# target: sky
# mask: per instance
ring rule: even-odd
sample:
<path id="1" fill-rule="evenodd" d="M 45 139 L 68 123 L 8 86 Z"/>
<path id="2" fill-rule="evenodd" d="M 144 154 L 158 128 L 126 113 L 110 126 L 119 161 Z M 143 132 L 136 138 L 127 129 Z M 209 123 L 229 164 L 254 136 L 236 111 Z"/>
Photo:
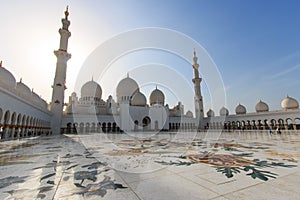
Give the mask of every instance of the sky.
<path id="1" fill-rule="evenodd" d="M 255 105 L 260 99 L 268 103 L 270 110 L 281 110 L 280 102 L 288 95 L 300 101 L 299 87 L 300 83 L 300 14 L 299 10 L 300 2 L 296 0 L 266 0 L 262 1 L 256 0 L 184 0 L 125 0 L 96 1 L 90 0 L 81 1 L 61 0 L 29 0 L 25 1 L 13 0 L 8 1 L 0 0 L 0 25 L 1 29 L 0 46 L 0 58 L 3 62 L 3 66 L 11 72 L 17 80 L 22 78 L 23 82 L 44 98 L 47 102 L 51 101 L 51 88 L 55 72 L 56 58 L 53 51 L 58 49 L 60 36 L 58 32 L 66 5 L 69 5 L 69 18 L 71 22 L 69 29 L 72 34 L 70 38 L 68 52 L 72 53 L 72 58 L 68 61 L 66 99 L 74 90 L 80 95 L 80 87 L 76 86 L 80 71 L 89 57 L 97 48 L 110 39 L 118 35 L 132 30 L 153 27 L 171 30 L 187 36 L 201 45 L 213 61 L 223 81 L 226 95 L 226 106 L 233 115 L 235 107 L 240 103 L 246 106 L 248 112 L 255 112 Z M 174 82 L 186 84 L 185 88 L 179 87 L 177 89 L 193 91 L 192 79 L 193 73 L 191 65 L 193 51 L 191 47 L 191 56 L 189 62 L 169 52 L 146 50 L 135 52 L 120 58 L 111 65 L 114 70 L 104 77 L 92 77 L 101 84 L 103 92 L 102 97 L 105 101 L 109 95 L 115 93 L 112 88 L 128 73 L 139 83 L 142 69 L 152 63 L 156 66 L 166 66 L 167 72 L 157 73 L 157 78 L 168 77 L 168 72 L 179 78 L 181 82 L 174 78 Z M 166 85 L 158 83 L 158 87 L 165 92 L 167 102 L 171 107 L 181 100 L 185 106 L 186 110 L 193 110 L 193 97 L 174 91 Z M 205 112 L 210 108 L 214 109 L 217 114 L 221 106 L 212 104 L 207 77 L 203 77 L 202 86 Z M 141 84 L 140 88 L 147 98 L 156 85 L 154 81 Z M 199 58 L 200 70 L 213 66 L 204 66 Z"/>

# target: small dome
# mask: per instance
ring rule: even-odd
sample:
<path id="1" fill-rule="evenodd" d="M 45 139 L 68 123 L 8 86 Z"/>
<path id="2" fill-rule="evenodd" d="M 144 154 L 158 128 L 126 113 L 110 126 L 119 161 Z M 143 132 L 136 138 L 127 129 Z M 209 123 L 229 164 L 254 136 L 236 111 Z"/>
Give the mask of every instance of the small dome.
<path id="1" fill-rule="evenodd" d="M 18 82 L 16 86 L 16 90 L 21 94 L 28 95 L 30 96 L 31 95 L 31 91 L 29 87 L 20 81 L 21 82 Z"/>
<path id="2" fill-rule="evenodd" d="M 246 114 L 246 107 L 240 104 L 236 107 L 235 111 L 237 115 L 242 114 Z"/>
<path id="3" fill-rule="evenodd" d="M 0 82 L 1 82 L 9 87 L 14 88 L 16 87 L 16 80 L 14 76 L 6 69 L 4 67 L 0 67 Z"/>
<path id="4" fill-rule="evenodd" d="M 193 118 L 193 113 L 191 111 L 187 111 L 186 114 L 187 117 Z"/>
<path id="5" fill-rule="evenodd" d="M 137 91 L 133 96 L 131 100 L 131 105 L 134 106 L 146 106 L 147 102 L 145 95 L 143 94 L 139 91 Z"/>
<path id="6" fill-rule="evenodd" d="M 164 105 L 164 101 L 165 99 L 164 95 L 162 91 L 156 88 L 156 89 L 151 92 L 150 97 L 150 104 L 151 106 L 155 104 L 157 104 Z"/>
<path id="7" fill-rule="evenodd" d="M 211 109 L 209 109 L 207 113 L 207 117 L 214 117 L 215 115 L 214 111 Z"/>
<path id="8" fill-rule="evenodd" d="M 42 108 L 47 109 L 48 104 L 47 103 L 44 99 L 40 99 L 41 105 Z"/>
<path id="9" fill-rule="evenodd" d="M 228 116 L 229 114 L 229 113 L 228 109 L 223 106 L 220 110 L 220 116 Z"/>
<path id="10" fill-rule="evenodd" d="M 269 110 L 269 109 L 268 105 L 264 102 L 260 100 L 256 105 L 255 108 L 257 113 L 258 112 L 268 112 Z"/>
<path id="11" fill-rule="evenodd" d="M 119 103 L 122 98 L 127 97 L 124 99 L 130 99 L 138 89 L 139 88 L 137 82 L 129 77 L 128 75 L 127 77 L 121 80 L 118 85 L 116 91 L 117 99 Z"/>
<path id="12" fill-rule="evenodd" d="M 297 109 L 299 108 L 299 104 L 297 100 L 291 97 L 287 96 L 283 101 L 282 99 L 281 106 L 284 110 L 293 109 Z"/>
<path id="13" fill-rule="evenodd" d="M 41 99 L 39 95 L 32 91 L 32 98 L 34 102 L 39 103 L 41 102 Z"/>
<path id="14" fill-rule="evenodd" d="M 81 89 L 81 98 L 84 97 L 96 97 L 101 99 L 102 94 L 102 90 L 99 84 L 96 82 L 92 80 L 93 81 L 90 81 L 84 84 Z"/>
<path id="15" fill-rule="evenodd" d="M 78 96 L 77 95 L 76 92 L 72 92 L 71 96 L 74 97 Z"/>

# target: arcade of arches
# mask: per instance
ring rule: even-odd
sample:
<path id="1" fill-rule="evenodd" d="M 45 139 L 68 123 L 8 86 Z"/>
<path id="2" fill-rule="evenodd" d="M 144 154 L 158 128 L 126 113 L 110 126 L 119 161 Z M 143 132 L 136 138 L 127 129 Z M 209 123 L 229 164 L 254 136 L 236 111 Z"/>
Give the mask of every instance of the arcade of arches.
<path id="1" fill-rule="evenodd" d="M 51 134 L 50 122 L 45 121 L 36 117 L 28 115 L 23 113 L 19 113 L 13 112 L 9 110 L 3 110 L 0 106 L 0 136 L 1 140 L 8 139 L 12 139 L 26 137 L 36 136 L 45 134 L 46 135 Z"/>
<path id="2" fill-rule="evenodd" d="M 115 121 L 111 122 L 95 122 L 89 123 L 79 122 L 71 123 L 73 122 L 68 122 L 66 128 L 62 128 L 62 133 L 75 133 L 73 134 L 82 133 L 97 133 L 95 132 L 102 133 L 100 132 L 107 133 L 115 133 L 122 132 L 122 131 Z M 181 123 L 177 122 L 179 123 L 169 123 L 169 131 L 186 130 L 186 131 L 191 130 L 195 130 L 197 126 L 193 123 Z M 152 130 L 150 128 L 151 120 L 149 117 L 144 117 L 141 124 L 138 120 L 134 121 L 135 126 L 135 130 L 138 130 L 138 126 L 142 126 L 143 127 L 142 131 L 148 131 Z M 158 122 L 154 120 L 155 127 L 157 127 Z M 155 129 L 151 131 L 156 131 L 159 129 L 155 128 Z"/>
<path id="3" fill-rule="evenodd" d="M 274 119 L 268 120 L 269 119 L 261 120 L 252 120 L 232 121 L 225 121 L 224 123 L 220 122 L 210 122 L 206 124 L 206 129 L 215 129 L 236 130 L 274 130 L 278 129 L 283 130 L 300 130 L 300 118 L 290 119 L 292 118 L 280 119 L 282 118 L 278 119 Z"/>

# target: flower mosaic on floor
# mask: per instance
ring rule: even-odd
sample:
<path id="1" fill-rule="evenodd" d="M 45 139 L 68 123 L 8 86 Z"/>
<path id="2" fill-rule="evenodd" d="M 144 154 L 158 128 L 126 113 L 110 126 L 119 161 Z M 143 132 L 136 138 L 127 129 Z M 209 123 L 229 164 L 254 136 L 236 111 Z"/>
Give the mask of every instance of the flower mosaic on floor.
<path id="1" fill-rule="evenodd" d="M 109 190 L 124 189 L 128 187 L 126 187 L 121 184 L 117 183 L 116 183 L 108 176 L 104 176 L 104 179 L 101 181 L 97 183 L 92 184 L 88 184 L 85 186 L 84 186 L 81 184 L 74 184 L 78 187 L 82 188 L 83 189 L 79 192 L 78 192 L 74 194 L 79 194 L 88 196 L 93 195 L 98 195 L 102 197 L 107 193 L 107 190 Z M 96 179 L 95 175 L 96 175 L 95 170 L 94 173 L 84 172 L 80 172 L 84 174 L 83 176 L 87 176 L 84 178 L 90 179 L 91 177 L 94 183 Z"/>
<path id="2" fill-rule="evenodd" d="M 115 193 L 121 194 L 133 190 L 124 179 L 119 176 L 119 172 L 140 174 L 145 173 L 151 173 L 158 169 L 175 169 L 182 168 L 189 172 L 189 167 L 196 166 L 202 166 L 206 169 L 211 168 L 216 175 L 229 178 L 235 177 L 235 181 L 239 181 L 237 174 L 261 181 L 267 181 L 281 176 L 279 168 L 286 170 L 297 168 L 300 156 L 297 152 L 297 142 L 293 141 L 293 146 L 284 152 L 271 142 L 260 142 L 256 141 L 238 142 L 234 140 L 221 139 L 216 141 L 208 141 L 198 138 L 188 141 L 172 139 L 161 137 L 145 139 L 130 139 L 125 137 L 120 139 L 116 136 L 113 140 L 102 135 L 101 139 L 95 140 L 99 135 L 83 136 L 74 136 L 29 140 L 20 144 L 0 144 L 0 167 L 1 172 L 0 183 L 1 199 L 9 198 L 14 199 L 50 199 L 57 198 L 66 199 L 75 196 L 85 198 L 109 198 Z"/>
<path id="3" fill-rule="evenodd" d="M 31 144 L 24 144 L 12 147 L 7 145 L 6 149 L 3 148 L 0 155 L 0 166 L 28 166 L 28 170 L 23 169 L 25 173 L 30 173 L 37 174 L 42 172 L 42 174 L 37 177 L 23 176 L 7 176 L 3 178 L 0 178 L 0 190 L 5 194 L 9 194 L 12 199 L 51 199 L 56 190 L 56 187 L 62 183 L 67 183 L 72 186 L 70 192 L 66 193 L 62 198 L 67 198 L 74 195 L 87 196 L 97 195 L 103 197 L 107 194 L 107 190 L 111 190 L 126 189 L 127 187 L 120 183 L 116 182 L 106 173 L 112 170 L 105 162 L 99 162 L 93 157 L 93 153 L 83 149 L 82 153 L 73 153 L 71 148 L 68 153 L 62 153 L 66 151 L 63 146 L 64 145 L 51 146 L 51 143 L 45 143 L 41 142 L 38 146 L 42 147 L 41 151 L 52 152 L 47 154 L 43 153 L 37 154 L 32 154 L 33 149 L 27 149 L 33 145 Z M 52 161 L 44 163 L 37 161 L 45 155 L 51 155 Z M 33 181 L 37 184 L 30 187 L 19 186 L 24 183 Z M 68 138 L 62 137 L 62 143 L 73 143 Z M 59 151 L 59 154 L 54 153 Z M 31 165 L 35 167 L 30 168 Z M 35 158 L 37 160 L 31 160 Z M 21 149 L 21 151 L 16 151 Z"/>
<path id="4" fill-rule="evenodd" d="M 66 195 L 65 197 L 75 195 L 89 196 L 94 195 L 98 195 L 102 197 L 106 195 L 108 190 L 126 189 L 127 187 L 123 185 L 112 180 L 110 176 L 106 175 L 104 174 L 111 170 L 106 163 L 98 162 L 89 163 L 90 161 L 84 161 L 84 159 L 88 159 L 93 154 L 87 151 L 82 154 L 71 154 L 69 153 L 59 158 L 63 160 L 58 161 L 53 159 L 52 163 L 48 163 L 46 166 L 42 166 L 34 169 L 42 168 L 46 168 L 53 167 L 53 173 L 50 173 L 40 179 L 41 183 L 43 181 L 49 185 L 58 185 L 55 181 L 55 177 L 59 173 L 57 168 L 61 167 L 61 173 L 65 174 L 63 181 L 67 182 L 73 180 L 74 192 Z M 87 163 L 89 164 L 75 164 L 77 163 Z M 101 178 L 104 179 L 101 181 L 97 181 Z M 72 161 L 64 159 L 73 159 Z M 76 189 L 80 189 L 80 191 L 76 191 Z M 101 176 L 103 174 L 105 175 Z"/>
<path id="5" fill-rule="evenodd" d="M 200 140 L 195 140 L 191 142 L 178 142 L 174 141 L 168 142 L 164 140 L 157 141 L 153 140 L 123 140 L 116 144 L 122 147 L 122 150 L 117 150 L 115 149 L 105 153 L 105 155 L 114 156 L 128 156 L 128 160 L 132 157 L 144 156 L 148 154 L 155 154 L 159 155 L 155 157 L 154 162 L 166 166 L 189 166 L 195 164 L 207 164 L 215 168 L 217 172 L 224 174 L 228 178 L 232 178 L 235 174 L 243 172 L 248 176 L 254 179 L 259 179 L 265 181 L 269 180 L 271 178 L 275 178 L 280 174 L 273 173 L 272 169 L 279 167 L 284 168 L 293 168 L 297 166 L 299 155 L 297 154 L 294 155 L 281 153 L 275 153 L 269 149 L 275 145 L 268 143 L 253 142 L 246 144 L 241 144 L 234 141 L 218 141 L 210 143 Z M 260 153 L 264 153 L 270 155 L 278 156 L 291 159 L 283 159 L 279 162 L 273 162 L 280 160 L 275 158 L 266 158 L 264 161 L 254 157 Z M 209 148 L 210 152 L 202 151 Z M 272 162 L 268 162 L 268 160 L 272 160 Z"/>
<path id="6" fill-rule="evenodd" d="M 249 160 L 240 156 L 248 156 L 253 154 L 245 154 L 235 155 L 225 154 L 201 153 L 203 154 L 198 154 L 183 156 L 180 157 L 180 159 L 186 159 L 192 162 L 174 161 L 167 162 L 163 161 L 155 161 L 158 163 L 165 165 L 171 165 L 180 166 L 185 165 L 187 166 L 193 164 L 200 163 L 209 164 L 216 168 L 219 173 L 225 174 L 227 178 L 232 178 L 236 174 L 242 172 L 240 171 L 251 172 L 246 174 L 250 176 L 255 179 L 257 178 L 266 181 L 270 178 L 276 178 L 277 174 L 270 171 L 260 170 L 264 168 L 283 167 L 291 168 L 292 167 L 297 167 L 297 165 L 291 165 L 285 164 L 281 162 L 277 163 L 273 162 L 270 163 L 266 161 L 262 161 L 258 159 Z"/>
<path id="7" fill-rule="evenodd" d="M 25 178 L 27 178 L 27 176 L 20 177 L 18 176 L 10 176 L 0 179 L 0 188 L 4 188 L 16 183 L 21 183 L 25 181 Z"/>

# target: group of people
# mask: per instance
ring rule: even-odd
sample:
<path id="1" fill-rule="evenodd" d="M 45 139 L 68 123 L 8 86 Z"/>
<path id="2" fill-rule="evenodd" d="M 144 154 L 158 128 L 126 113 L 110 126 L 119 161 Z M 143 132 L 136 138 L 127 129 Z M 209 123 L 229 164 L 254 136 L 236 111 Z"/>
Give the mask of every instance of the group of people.
<path id="1" fill-rule="evenodd" d="M 281 134 L 281 131 L 279 127 L 277 127 L 275 133 L 280 134 Z M 270 126 L 269 129 L 270 133 L 273 133 L 272 128 Z"/>

